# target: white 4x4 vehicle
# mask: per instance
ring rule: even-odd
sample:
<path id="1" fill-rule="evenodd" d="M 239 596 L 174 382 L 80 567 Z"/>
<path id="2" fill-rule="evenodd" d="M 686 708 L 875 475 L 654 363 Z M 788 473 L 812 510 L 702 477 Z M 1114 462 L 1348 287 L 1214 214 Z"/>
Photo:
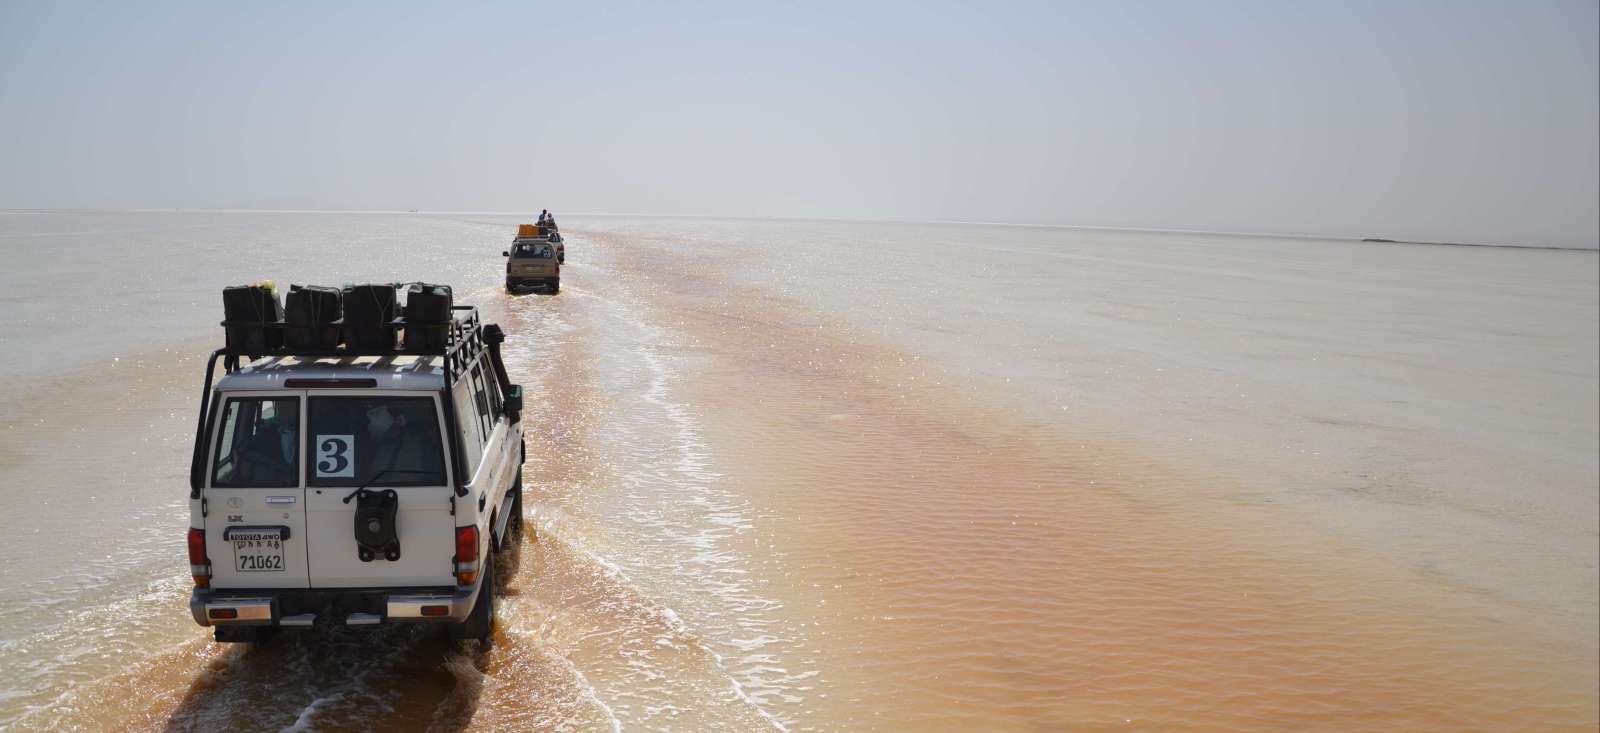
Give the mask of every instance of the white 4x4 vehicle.
<path id="1" fill-rule="evenodd" d="M 480 325 L 475 308 L 456 306 L 447 330 L 431 349 L 291 349 L 230 346 L 211 355 L 192 462 L 188 551 L 195 587 L 189 604 L 196 623 L 214 627 L 217 641 L 254 641 L 275 627 L 426 622 L 449 624 L 457 637 L 487 640 L 493 627 L 495 555 L 520 528 L 523 447 L 520 386 L 508 383 L 498 349 L 505 336 L 496 325 Z M 221 357 L 226 372 L 211 389 L 213 370 Z M 379 327 L 399 330 L 406 320 L 397 318 Z M 267 332 L 282 324 L 252 323 Z"/>

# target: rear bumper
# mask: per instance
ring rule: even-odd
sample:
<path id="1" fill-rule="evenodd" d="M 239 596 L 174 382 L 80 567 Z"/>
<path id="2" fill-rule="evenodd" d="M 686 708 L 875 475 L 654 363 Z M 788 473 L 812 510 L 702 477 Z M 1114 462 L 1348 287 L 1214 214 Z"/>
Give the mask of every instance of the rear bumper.
<path id="1" fill-rule="evenodd" d="M 376 589 L 264 589 L 260 590 L 194 589 L 189 604 L 193 619 L 201 626 L 307 626 L 316 624 L 363 625 L 386 623 L 462 623 L 470 613 L 481 587 L 481 581 L 470 588 L 448 587 Z"/>

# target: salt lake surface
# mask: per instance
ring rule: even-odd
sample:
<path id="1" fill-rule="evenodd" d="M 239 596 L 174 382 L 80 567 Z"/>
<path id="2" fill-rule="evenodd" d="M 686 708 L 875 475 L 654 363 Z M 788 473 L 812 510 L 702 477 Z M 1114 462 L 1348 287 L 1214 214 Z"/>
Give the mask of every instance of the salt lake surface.
<path id="1" fill-rule="evenodd" d="M 0 483 L 10 503 L 0 527 L 0 724 L 20 729 L 815 730 L 1592 730 L 1597 723 L 1600 395 L 1600 257 L 1594 252 L 1420 246 L 1231 236 L 990 226 L 565 217 L 569 257 L 560 296 L 504 294 L 499 254 L 519 217 L 480 214 L 0 213 Z M 183 549 L 187 461 L 206 351 L 219 341 L 220 287 L 265 278 L 280 282 L 445 281 L 508 331 L 508 368 L 528 388 L 528 526 L 505 586 L 494 645 L 456 647 L 428 629 L 334 630 L 284 635 L 257 649 L 213 645 L 188 616 Z"/>

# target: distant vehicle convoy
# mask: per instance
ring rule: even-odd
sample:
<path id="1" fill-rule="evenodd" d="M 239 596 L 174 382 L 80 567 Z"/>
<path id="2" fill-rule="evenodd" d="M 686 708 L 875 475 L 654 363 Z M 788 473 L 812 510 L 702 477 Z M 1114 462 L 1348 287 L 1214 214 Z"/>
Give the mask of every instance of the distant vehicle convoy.
<path id="1" fill-rule="evenodd" d="M 475 307 L 454 305 L 449 286 L 418 284 L 408 286 L 402 307 L 394 284 L 348 286 L 342 289 L 294 286 L 289 293 L 287 319 L 270 283 L 224 289 L 226 346 L 210 355 L 192 458 L 188 552 L 194 584 L 190 607 L 197 624 L 214 627 L 217 641 L 253 641 L 282 626 L 447 623 L 456 637 L 488 640 L 494 625 L 496 556 L 520 530 L 522 505 L 522 389 L 508 380 L 498 347 L 505 337 L 497 325 L 481 323 Z M 219 358 L 226 373 L 211 385 Z"/>
<path id="2" fill-rule="evenodd" d="M 564 261 L 564 242 L 552 223 L 543 224 L 522 224 L 509 249 L 501 254 L 508 258 L 506 268 L 506 290 L 513 293 L 528 287 L 545 287 L 553 294 L 560 292 L 560 268 Z"/>

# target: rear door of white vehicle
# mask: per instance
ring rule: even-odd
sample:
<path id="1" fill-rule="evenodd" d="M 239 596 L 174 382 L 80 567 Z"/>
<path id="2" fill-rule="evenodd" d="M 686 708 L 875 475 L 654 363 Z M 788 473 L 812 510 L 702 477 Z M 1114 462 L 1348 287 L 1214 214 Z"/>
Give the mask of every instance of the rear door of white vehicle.
<path id="1" fill-rule="evenodd" d="M 211 587 L 221 589 L 258 588 L 304 588 L 309 582 L 307 556 L 303 468 L 301 458 L 300 426 L 304 424 L 304 392 L 274 390 L 264 392 L 225 392 L 217 402 L 217 419 L 213 420 L 204 492 L 206 548 L 212 571 Z"/>
<path id="2" fill-rule="evenodd" d="M 309 573 L 312 588 L 434 586 L 454 585 L 455 520 L 449 479 L 451 467 L 442 436 L 443 416 L 436 392 L 362 389 L 356 390 L 309 390 L 306 411 L 306 503 L 310 558 Z M 353 526 L 359 501 L 354 494 L 363 485 L 374 491 L 395 491 L 398 503 L 396 519 L 400 556 L 392 561 L 381 555 L 363 561 Z"/>

